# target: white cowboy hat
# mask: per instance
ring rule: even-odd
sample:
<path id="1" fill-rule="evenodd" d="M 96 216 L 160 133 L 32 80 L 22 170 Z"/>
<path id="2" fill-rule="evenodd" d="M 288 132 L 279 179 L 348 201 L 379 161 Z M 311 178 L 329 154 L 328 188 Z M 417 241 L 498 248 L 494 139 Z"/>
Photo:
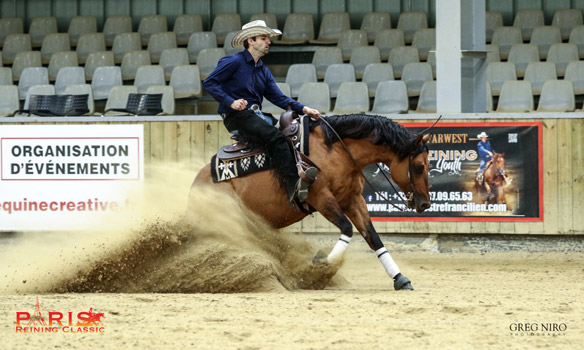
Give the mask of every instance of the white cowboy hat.
<path id="1" fill-rule="evenodd" d="M 260 35 L 267 35 L 271 37 L 283 34 L 280 30 L 267 27 L 265 21 L 261 20 L 256 20 L 246 24 L 242 26 L 242 30 L 237 33 L 233 38 L 231 43 L 234 48 L 241 47 L 245 41 L 249 38 L 254 37 Z"/>
<path id="2" fill-rule="evenodd" d="M 477 135 L 477 138 L 489 137 L 488 134 L 487 135 L 484 131 L 482 132 L 481 133 Z"/>

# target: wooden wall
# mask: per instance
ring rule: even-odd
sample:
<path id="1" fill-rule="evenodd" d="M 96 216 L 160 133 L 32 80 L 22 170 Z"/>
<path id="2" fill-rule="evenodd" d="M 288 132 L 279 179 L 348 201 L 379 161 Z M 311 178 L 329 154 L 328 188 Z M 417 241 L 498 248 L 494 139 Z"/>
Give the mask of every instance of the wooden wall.
<path id="1" fill-rule="evenodd" d="M 439 233 L 482 234 L 486 233 L 525 234 L 584 234 L 584 199 L 581 195 L 584 191 L 584 119 L 543 119 L 543 185 L 544 221 L 535 223 L 513 222 L 374 222 L 378 232 L 399 233 Z M 230 143 L 229 135 L 220 121 L 185 121 L 183 122 L 155 122 L 145 123 L 145 157 L 147 164 L 159 161 L 176 161 L 191 164 L 194 174 L 200 164 L 209 162 L 211 157 L 221 145 Z M 307 218 L 291 229 L 307 232 L 337 232 L 338 230 L 319 215 Z M 488 118 L 489 122 L 509 122 L 509 119 Z M 468 122 L 468 119 L 448 119 L 449 122 Z M 434 120 L 416 120 L 413 122 L 431 122 Z M 484 119 L 472 121 L 488 121 Z"/>

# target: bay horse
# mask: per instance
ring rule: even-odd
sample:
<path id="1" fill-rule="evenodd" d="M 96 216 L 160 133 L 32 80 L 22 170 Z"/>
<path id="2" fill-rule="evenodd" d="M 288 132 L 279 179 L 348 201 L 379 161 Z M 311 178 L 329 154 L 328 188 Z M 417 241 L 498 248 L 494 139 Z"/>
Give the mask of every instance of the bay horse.
<path id="1" fill-rule="evenodd" d="M 480 199 L 488 204 L 506 204 L 504 188 L 507 183 L 507 177 L 505 165 L 505 153 L 498 153 L 494 152 L 493 157 L 485 166 L 483 177 L 483 182 L 481 185 L 475 178 L 475 187 Z"/>
<path id="2" fill-rule="evenodd" d="M 309 142 L 310 158 L 320 169 L 316 181 L 311 185 L 306 202 L 341 230 L 341 235 L 329 255 L 320 257 L 323 263 L 332 263 L 340 260 L 352 237 L 352 223 L 364 238 L 372 250 L 374 250 L 389 276 L 394 279 L 394 289 L 399 290 L 413 290 L 410 280 L 402 274 L 382 242 L 371 221 L 362 191 L 364 187 L 363 168 L 370 164 L 382 163 L 389 167 L 392 179 L 407 196 L 407 207 L 421 213 L 430 207 L 428 177 L 429 165 L 427 144 L 431 135 L 412 134 L 403 126 L 383 116 L 353 114 L 347 115 L 322 117 L 327 123 L 320 120 L 312 121 Z M 207 185 L 226 191 L 239 198 L 244 205 L 260 216 L 275 229 L 283 228 L 299 221 L 309 214 L 291 208 L 285 191 L 280 186 L 278 179 L 269 171 L 258 172 L 216 183 L 212 182 L 211 167 L 208 163 L 196 176 L 191 187 Z M 339 143 L 338 136 L 344 141 Z"/>

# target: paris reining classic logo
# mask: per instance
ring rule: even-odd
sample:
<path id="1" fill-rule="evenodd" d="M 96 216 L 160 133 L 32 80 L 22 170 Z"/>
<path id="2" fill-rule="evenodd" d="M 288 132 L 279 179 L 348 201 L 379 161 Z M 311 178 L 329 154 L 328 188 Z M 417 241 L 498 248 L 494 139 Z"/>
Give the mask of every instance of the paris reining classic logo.
<path id="1" fill-rule="evenodd" d="M 106 317 L 104 313 L 94 313 L 91 307 L 88 312 L 79 312 L 75 313 L 70 311 L 65 313 L 54 311 L 50 311 L 44 318 L 40 309 L 38 297 L 37 298 L 36 306 L 32 315 L 28 312 L 16 312 L 16 333 L 105 333 L 105 328 L 102 319 Z"/>

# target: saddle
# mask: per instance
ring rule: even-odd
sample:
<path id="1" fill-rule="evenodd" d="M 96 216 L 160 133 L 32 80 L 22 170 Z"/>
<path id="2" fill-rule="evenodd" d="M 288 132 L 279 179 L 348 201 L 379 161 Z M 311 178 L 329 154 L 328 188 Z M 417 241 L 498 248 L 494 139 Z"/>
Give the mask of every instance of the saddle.
<path id="1" fill-rule="evenodd" d="M 309 167 L 315 167 L 319 170 L 321 169 L 309 158 L 298 149 L 302 146 L 300 141 L 303 136 L 303 132 L 298 114 L 291 110 L 290 105 L 287 110 L 281 114 L 279 124 L 279 129 L 284 135 L 294 155 L 297 165 L 299 176 L 304 180 L 312 182 L 314 180 L 306 177 L 305 170 Z M 245 143 L 235 135 L 230 138 L 237 142 L 223 147 L 217 152 L 217 158 L 226 161 L 230 161 L 242 158 L 250 157 L 264 152 L 262 149 L 257 147 L 253 148 Z"/>

